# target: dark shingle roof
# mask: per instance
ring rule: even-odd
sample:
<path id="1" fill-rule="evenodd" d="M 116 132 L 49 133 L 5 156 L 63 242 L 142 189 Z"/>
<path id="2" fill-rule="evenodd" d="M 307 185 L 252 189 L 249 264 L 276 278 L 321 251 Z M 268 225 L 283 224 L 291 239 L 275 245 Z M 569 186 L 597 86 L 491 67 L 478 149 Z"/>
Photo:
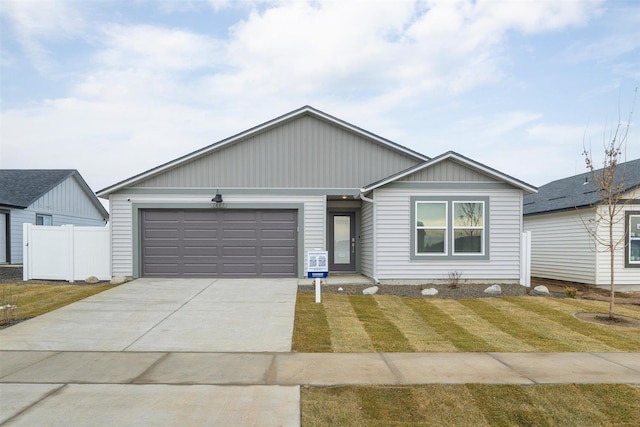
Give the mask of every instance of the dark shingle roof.
<path id="1" fill-rule="evenodd" d="M 0 205 L 4 205 L 21 208 L 26 208 L 39 198 L 76 171 L 67 169 L 61 170 L 16 170 L 0 170 Z"/>
<path id="2" fill-rule="evenodd" d="M 571 209 L 595 205 L 599 203 L 599 190 L 592 181 L 592 173 L 588 171 L 582 174 L 554 181 L 538 188 L 538 193 L 524 196 L 524 215 L 538 214 Z M 627 192 L 640 187 L 640 158 L 619 165 L 616 171 L 616 183 L 624 177 L 623 193 Z"/>

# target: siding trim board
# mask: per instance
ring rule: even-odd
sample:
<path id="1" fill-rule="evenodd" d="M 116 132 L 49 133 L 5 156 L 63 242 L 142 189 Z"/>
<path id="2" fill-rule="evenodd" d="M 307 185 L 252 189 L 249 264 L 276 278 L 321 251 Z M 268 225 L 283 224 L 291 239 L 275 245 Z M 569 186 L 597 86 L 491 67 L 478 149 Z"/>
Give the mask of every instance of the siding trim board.
<path id="1" fill-rule="evenodd" d="M 341 196 L 345 195 L 350 196 L 354 196 L 358 194 L 358 188 L 226 188 L 222 187 L 198 188 L 190 188 L 168 187 L 166 188 L 128 188 L 122 192 L 131 195 L 165 195 L 169 194 L 182 195 L 204 195 L 209 196 L 209 200 L 218 192 L 224 196 L 227 194 L 250 195 L 300 195 L 305 196 L 314 195 Z"/>

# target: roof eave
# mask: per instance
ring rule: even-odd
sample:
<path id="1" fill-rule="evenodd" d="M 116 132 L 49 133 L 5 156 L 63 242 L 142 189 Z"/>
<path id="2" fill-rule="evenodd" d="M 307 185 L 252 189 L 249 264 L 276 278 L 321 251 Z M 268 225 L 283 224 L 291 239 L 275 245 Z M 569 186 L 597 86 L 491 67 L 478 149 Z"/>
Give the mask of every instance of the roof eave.
<path id="1" fill-rule="evenodd" d="M 186 162 L 220 149 L 228 145 L 295 118 L 308 114 L 324 119 L 358 134 L 410 156 L 423 161 L 429 160 L 429 157 L 386 139 L 349 123 L 314 108 L 309 106 L 305 106 L 254 127 L 198 150 L 156 167 L 98 191 L 96 194 L 100 197 L 105 198 L 110 194 L 135 183 L 153 176 Z"/>
<path id="2" fill-rule="evenodd" d="M 474 161 L 459 154 L 452 151 L 450 151 L 399 173 L 360 189 L 360 193 L 366 193 L 375 189 L 383 186 L 409 175 L 448 159 L 454 159 L 468 166 L 478 170 L 486 174 L 495 178 L 506 182 L 529 193 L 537 193 L 537 188 L 517 179 L 482 164 Z"/>

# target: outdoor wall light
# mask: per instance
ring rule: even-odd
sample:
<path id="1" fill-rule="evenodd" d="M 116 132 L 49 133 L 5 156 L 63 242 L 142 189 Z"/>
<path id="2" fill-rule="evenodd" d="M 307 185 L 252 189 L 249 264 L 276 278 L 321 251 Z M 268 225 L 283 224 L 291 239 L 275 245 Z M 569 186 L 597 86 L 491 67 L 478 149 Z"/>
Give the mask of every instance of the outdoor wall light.
<path id="1" fill-rule="evenodd" d="M 215 197 L 211 200 L 211 201 L 215 203 L 222 203 L 223 201 L 222 195 L 220 193 L 216 193 Z"/>

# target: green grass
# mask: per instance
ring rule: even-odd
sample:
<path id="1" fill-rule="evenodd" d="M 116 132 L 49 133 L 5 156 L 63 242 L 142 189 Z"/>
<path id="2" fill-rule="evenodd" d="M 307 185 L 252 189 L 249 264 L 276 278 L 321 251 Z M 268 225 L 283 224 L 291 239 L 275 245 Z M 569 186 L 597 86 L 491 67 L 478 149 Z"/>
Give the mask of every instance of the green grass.
<path id="1" fill-rule="evenodd" d="M 568 299 L 555 299 L 523 296 L 452 301 L 448 300 L 397 297 L 384 295 L 370 296 L 326 295 L 321 304 L 315 304 L 313 295 L 307 294 L 298 297 L 292 350 L 302 352 L 366 352 L 457 351 L 466 352 L 499 351 L 525 352 L 532 351 L 552 352 L 597 351 L 640 351 L 640 328 L 594 324 L 577 319 L 574 314 L 588 308 L 592 311 L 606 310 L 608 302 L 586 301 L 582 302 Z M 620 308 L 627 315 L 640 320 L 640 311 L 630 306 Z"/>
<path id="2" fill-rule="evenodd" d="M 438 384 L 417 386 L 349 386 L 325 388 L 309 388 L 301 390 L 301 410 L 303 426 L 468 426 L 635 426 L 640 418 L 640 387 L 627 385 L 487 385 L 483 384 L 451 385 Z"/>

